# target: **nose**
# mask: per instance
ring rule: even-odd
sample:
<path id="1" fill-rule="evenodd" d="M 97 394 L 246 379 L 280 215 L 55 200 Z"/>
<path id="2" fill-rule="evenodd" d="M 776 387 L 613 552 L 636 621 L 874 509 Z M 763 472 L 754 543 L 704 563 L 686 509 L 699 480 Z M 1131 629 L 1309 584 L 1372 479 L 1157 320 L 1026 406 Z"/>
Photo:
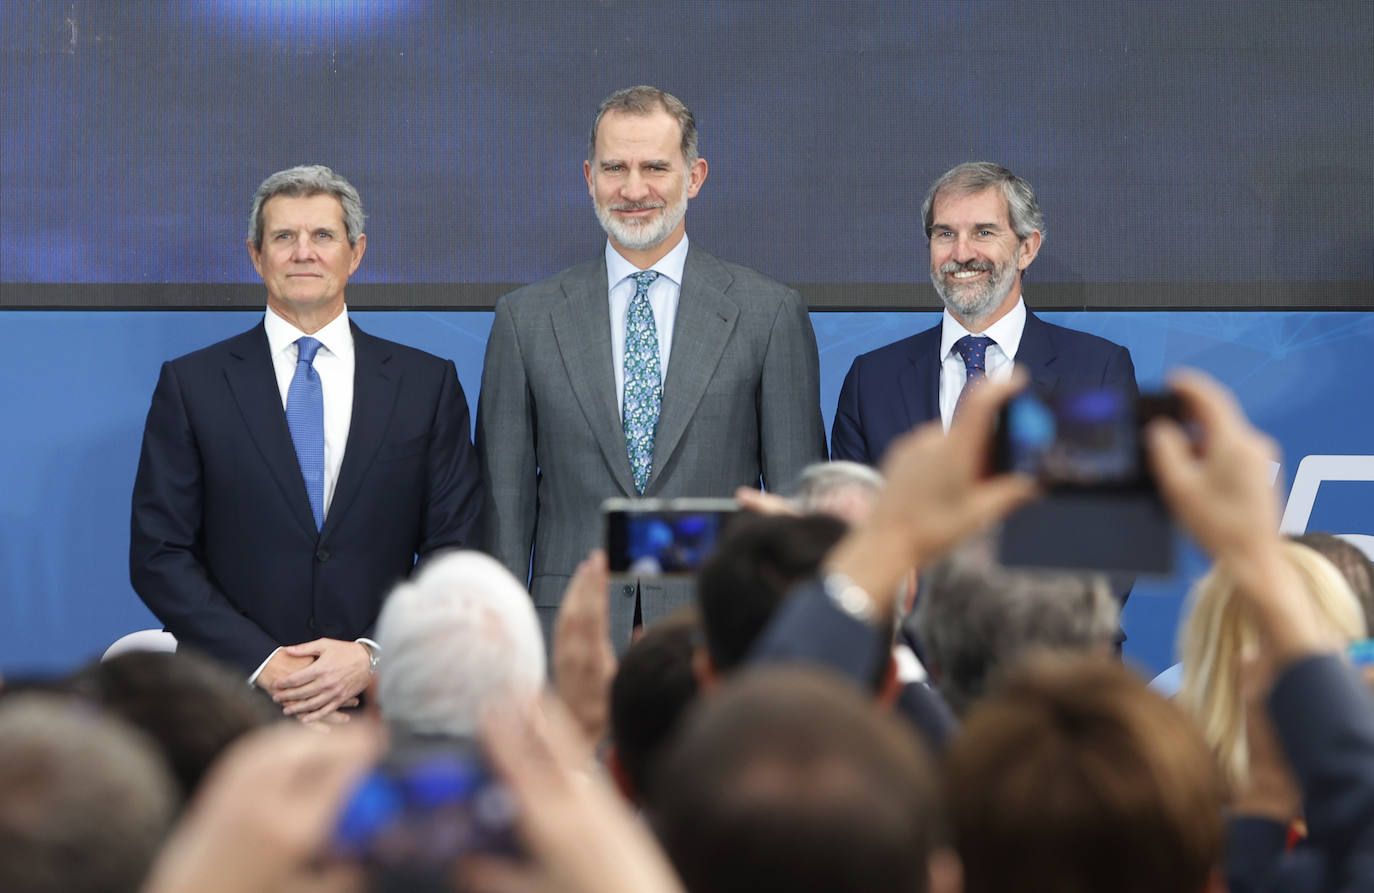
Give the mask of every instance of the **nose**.
<path id="1" fill-rule="evenodd" d="M 963 263 L 976 258 L 976 254 L 973 248 L 972 240 L 965 234 L 956 234 L 951 259 L 959 263 Z"/>
<path id="2" fill-rule="evenodd" d="M 311 260 L 314 256 L 314 247 L 311 239 L 309 233 L 301 233 L 293 242 L 291 256 L 292 261 L 303 262 Z"/>
<path id="3" fill-rule="evenodd" d="M 632 169 L 623 182 L 621 189 L 622 194 L 627 201 L 641 201 L 648 197 L 649 191 L 646 180 L 638 170 Z"/>

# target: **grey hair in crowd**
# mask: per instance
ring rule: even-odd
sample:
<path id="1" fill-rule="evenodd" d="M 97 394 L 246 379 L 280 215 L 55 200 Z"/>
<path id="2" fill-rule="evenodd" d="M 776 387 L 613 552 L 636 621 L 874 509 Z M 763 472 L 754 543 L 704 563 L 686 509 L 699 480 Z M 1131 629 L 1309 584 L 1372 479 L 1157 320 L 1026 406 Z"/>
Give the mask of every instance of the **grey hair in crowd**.
<path id="1" fill-rule="evenodd" d="M 249 217 L 248 238 L 256 250 L 261 250 L 263 235 L 262 209 L 268 200 L 278 196 L 298 198 L 326 194 L 334 196 L 342 205 L 347 237 L 350 245 L 356 245 L 358 238 L 364 231 L 365 215 L 358 191 L 344 178 L 324 165 L 301 165 L 274 173 L 265 179 L 254 194 Z"/>
<path id="2" fill-rule="evenodd" d="M 1112 645 L 1119 630 L 1119 606 L 1104 575 L 1006 568 L 996 565 L 990 539 L 979 539 L 966 544 L 923 577 L 915 620 L 917 632 L 938 687 L 956 713 L 962 713 L 1004 673 L 1029 654 L 1040 651 L 1079 652 Z"/>
<path id="3" fill-rule="evenodd" d="M 164 839 L 177 807 L 173 778 L 149 740 L 123 722 L 104 715 L 75 698 L 35 693 L 18 693 L 0 700 L 0 890 L 28 893 L 137 893 Z"/>
<path id="4" fill-rule="evenodd" d="M 922 215 L 925 233 L 929 238 L 933 225 L 934 202 L 940 194 L 947 192 L 960 196 L 972 195 L 994 186 L 1000 189 L 1008 204 L 1010 223 L 1018 239 L 1024 240 L 1034 232 L 1045 233 L 1043 217 L 1033 189 L 1029 183 L 1006 168 L 991 162 L 966 162 L 951 169 L 936 180 L 925 196 L 922 207 Z"/>
<path id="5" fill-rule="evenodd" d="M 829 498 L 838 491 L 854 490 L 875 496 L 884 488 L 884 477 L 872 467 L 860 463 L 840 460 L 814 463 L 806 467 L 801 474 L 794 499 L 801 510 L 808 513 L 823 510 L 829 503 Z"/>
<path id="6" fill-rule="evenodd" d="M 387 598 L 378 620 L 377 636 L 381 651 L 377 693 L 381 714 L 394 726 L 413 733 L 465 737 L 475 735 L 487 707 L 500 703 L 533 701 L 546 683 L 546 658 L 542 632 L 529 594 L 504 566 L 487 555 L 470 551 L 455 551 L 429 559 L 412 580 L 398 584 Z"/>
<path id="7" fill-rule="evenodd" d="M 609 112 L 646 116 L 660 110 L 667 112 L 679 124 L 681 135 L 681 151 L 687 166 L 691 166 L 699 157 L 698 131 L 694 115 L 677 97 L 658 88 L 645 85 L 640 85 L 620 89 L 604 99 L 600 105 L 590 130 L 588 140 L 587 161 L 595 160 L 598 128 L 603 117 Z"/>

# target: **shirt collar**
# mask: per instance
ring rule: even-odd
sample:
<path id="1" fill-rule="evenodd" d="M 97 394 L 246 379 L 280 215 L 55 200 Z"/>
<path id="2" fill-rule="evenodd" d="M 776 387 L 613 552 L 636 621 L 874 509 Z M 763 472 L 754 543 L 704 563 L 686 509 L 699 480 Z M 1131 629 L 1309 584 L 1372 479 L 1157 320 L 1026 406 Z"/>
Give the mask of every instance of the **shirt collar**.
<path id="1" fill-rule="evenodd" d="M 688 237 L 684 234 L 683 238 L 670 252 L 653 264 L 650 268 L 670 280 L 680 288 L 688 249 Z M 620 282 L 640 270 L 616 251 L 608 239 L 605 250 L 607 270 L 608 287 L 613 288 Z"/>
<path id="2" fill-rule="evenodd" d="M 346 305 L 337 317 L 321 329 L 310 336 L 319 341 L 324 349 L 337 356 L 347 356 L 352 354 L 353 342 Z M 291 346 L 305 334 L 268 306 L 265 314 L 264 325 L 268 339 L 270 355 L 274 356 Z"/>
<path id="3" fill-rule="evenodd" d="M 980 333 L 969 332 L 946 308 L 942 314 L 942 324 L 940 356 L 942 360 L 950 356 L 956 342 L 966 335 L 981 334 L 992 339 L 1008 358 L 1014 358 L 1022 336 L 1027 313 L 1023 297 L 1018 297 L 1016 304 L 1007 314 Z"/>

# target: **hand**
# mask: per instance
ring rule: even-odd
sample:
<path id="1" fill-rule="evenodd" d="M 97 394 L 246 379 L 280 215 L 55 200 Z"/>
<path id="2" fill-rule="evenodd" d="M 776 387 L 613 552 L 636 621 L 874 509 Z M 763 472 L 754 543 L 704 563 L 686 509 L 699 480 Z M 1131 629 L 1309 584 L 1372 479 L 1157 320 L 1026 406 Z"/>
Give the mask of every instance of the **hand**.
<path id="1" fill-rule="evenodd" d="M 912 567 L 923 568 L 958 544 L 961 540 L 1007 514 L 1036 495 L 1035 483 L 1021 473 L 983 477 L 996 414 L 1000 406 L 1025 385 L 1026 375 L 1018 370 L 1009 381 L 986 382 L 968 393 L 947 435 L 938 422 L 931 422 L 894 441 L 887 453 L 882 469 L 887 482 L 868 519 L 843 538 L 827 559 L 826 568 L 849 577 L 872 597 L 881 616 L 888 616 L 902 580 Z"/>
<path id="2" fill-rule="evenodd" d="M 494 717 L 485 725 L 483 737 L 489 760 L 520 803 L 517 827 L 530 861 L 521 864 L 493 856 L 469 856 L 459 868 L 460 889 L 479 893 L 682 893 L 682 888 L 668 860 L 651 835 L 600 777 L 586 775 L 574 723 L 555 703 L 548 704 L 547 724 L 519 723 L 509 717 Z"/>
<path id="3" fill-rule="evenodd" d="M 371 664 L 369 652 L 361 643 L 323 638 L 282 649 L 289 657 L 313 659 L 310 664 L 281 679 L 269 692 L 278 703 L 283 705 L 285 714 L 307 723 L 322 719 L 351 702 L 356 704 L 356 696 L 366 688 L 371 678 Z"/>
<path id="4" fill-rule="evenodd" d="M 1203 374 L 1192 370 L 1175 375 L 1170 387 L 1183 399 L 1188 415 L 1201 431 L 1195 448 L 1176 422 L 1157 418 L 1147 431 L 1149 459 L 1160 490 L 1171 511 L 1235 582 L 1238 591 L 1254 613 L 1269 658 L 1280 665 L 1314 653 L 1338 650 L 1342 645 L 1304 590 L 1302 581 L 1283 553 L 1276 496 L 1269 482 L 1269 466 L 1277 451 L 1273 441 L 1250 426 L 1239 406 L 1223 387 Z"/>
<path id="5" fill-rule="evenodd" d="M 213 767 L 202 788 L 159 855 L 143 893 L 175 893 L 191 889 L 202 893 L 266 893 L 297 888 L 303 872 L 321 854 L 344 799 L 381 750 L 380 737 L 368 724 L 358 723 L 323 737 L 291 724 L 279 724 L 249 734 L 231 747 Z"/>
<path id="6" fill-rule="evenodd" d="M 260 689 L 270 694 L 277 685 L 285 678 L 295 672 L 311 665 L 315 659 L 311 657 L 295 657 L 289 654 L 285 648 L 279 648 L 270 657 L 254 681 L 254 685 Z"/>
<path id="7" fill-rule="evenodd" d="M 609 635 L 608 570 L 606 553 L 596 548 L 577 568 L 562 598 L 555 625 L 552 658 L 555 690 L 583 731 L 591 748 L 605 736 L 609 720 L 609 689 L 617 668 L 617 661 Z"/>
<path id="8" fill-rule="evenodd" d="M 771 493 L 747 487 L 740 487 L 735 490 L 734 496 L 741 509 L 758 515 L 771 516 L 799 516 L 801 512 L 793 501 L 775 493 Z"/>

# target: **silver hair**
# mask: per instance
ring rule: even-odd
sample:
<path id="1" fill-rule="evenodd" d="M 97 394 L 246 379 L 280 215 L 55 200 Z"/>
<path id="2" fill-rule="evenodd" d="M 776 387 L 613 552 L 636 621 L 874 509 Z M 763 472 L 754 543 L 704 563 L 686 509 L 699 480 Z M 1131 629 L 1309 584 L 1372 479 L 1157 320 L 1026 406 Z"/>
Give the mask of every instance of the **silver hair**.
<path id="1" fill-rule="evenodd" d="M 699 158 L 698 132 L 694 115 L 678 98 L 658 88 L 645 85 L 639 85 L 619 90 L 604 99 L 599 107 L 590 130 L 588 140 L 587 161 L 595 160 L 598 127 L 605 114 L 613 112 L 643 116 L 662 110 L 675 119 L 680 127 L 682 155 L 688 168 Z"/>
<path id="2" fill-rule="evenodd" d="M 991 162 L 966 162 L 951 169 L 934 182 L 926 194 L 922 206 L 922 215 L 925 234 L 929 237 L 933 226 L 934 202 L 941 193 L 948 192 L 961 196 L 973 195 L 994 186 L 1000 189 L 1008 204 L 1010 224 L 1018 239 L 1024 240 L 1036 231 L 1045 234 L 1044 220 L 1033 189 L 1029 183 L 1006 168 Z"/>
<path id="3" fill-rule="evenodd" d="M 995 563 L 990 539 L 982 539 L 966 544 L 923 577 L 915 617 L 916 630 L 941 691 L 956 713 L 962 713 L 1003 673 L 1029 654 L 1040 651 L 1077 652 L 1111 644 L 1119 632 L 1119 606 L 1104 575 L 1003 568 Z"/>
<path id="4" fill-rule="evenodd" d="M 874 495 L 882 490 L 885 482 L 881 473 L 869 466 L 851 461 L 838 460 L 827 462 L 817 462 L 807 466 L 801 473 L 794 498 L 799 508 L 804 512 L 813 512 L 819 510 L 825 505 L 827 497 L 841 490 L 855 490 Z"/>
<path id="5" fill-rule="evenodd" d="M 259 252 L 262 246 L 263 228 L 262 210 L 267 201 L 277 196 L 304 197 L 326 194 L 334 196 L 342 206 L 347 237 L 350 244 L 356 246 L 358 238 L 364 231 L 365 216 L 359 192 L 344 178 L 324 165 L 301 165 L 274 173 L 264 180 L 254 194 L 250 210 L 248 238 Z"/>
<path id="6" fill-rule="evenodd" d="M 151 743 L 131 727 L 71 699 L 43 694 L 20 693 L 6 697 L 0 705 L 0 890 L 63 893 L 137 893 L 172 823 L 176 803 L 175 785 L 166 766 Z"/>
<path id="7" fill-rule="evenodd" d="M 546 670 L 545 648 L 540 625 L 528 592 L 503 565 L 485 554 L 459 550 L 430 559 L 411 581 L 399 583 L 388 596 L 377 623 L 377 639 L 382 651 L 378 679 L 378 702 L 383 716 L 396 727 L 414 733 L 465 737 L 477 734 L 481 717 L 489 706 L 510 701 L 532 702 L 544 686 Z"/>

